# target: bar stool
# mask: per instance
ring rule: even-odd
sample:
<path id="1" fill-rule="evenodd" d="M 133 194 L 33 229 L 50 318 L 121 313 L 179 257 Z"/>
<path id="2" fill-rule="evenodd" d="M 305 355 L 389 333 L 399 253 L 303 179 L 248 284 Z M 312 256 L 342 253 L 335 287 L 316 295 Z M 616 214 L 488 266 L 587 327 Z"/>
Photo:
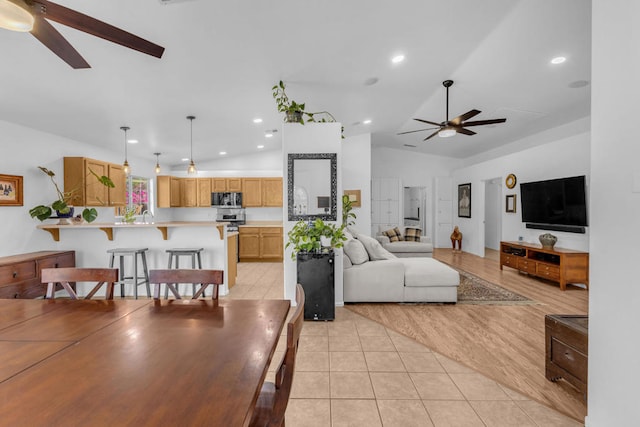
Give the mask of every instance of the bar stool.
<path id="1" fill-rule="evenodd" d="M 191 256 L 191 265 L 192 269 L 196 269 L 196 259 L 197 261 L 197 268 L 202 270 L 201 253 L 204 249 L 202 248 L 172 248 L 165 251 L 169 254 L 168 265 L 168 269 L 180 269 L 180 263 L 179 261 L 181 256 Z M 192 295 L 196 295 L 196 283 L 192 283 Z M 165 289 L 165 299 L 168 299 L 168 292 L 169 290 L 167 286 Z M 176 288 L 179 292 L 179 286 L 177 283 Z"/>
<path id="2" fill-rule="evenodd" d="M 146 252 L 149 248 L 116 248 L 107 250 L 110 255 L 110 262 L 109 267 L 113 268 L 116 256 L 119 257 L 119 281 L 121 292 L 121 297 L 124 298 L 124 285 L 126 284 L 126 280 L 131 280 L 134 288 L 134 293 L 135 299 L 138 299 L 138 286 L 141 284 L 146 284 L 147 293 L 149 298 L 151 298 L 149 276 L 146 258 Z M 125 270 L 124 266 L 126 257 L 131 257 L 132 267 L 133 270 L 130 276 L 125 275 Z M 139 256 L 142 266 L 142 276 L 139 276 L 138 271 L 138 258 Z"/>

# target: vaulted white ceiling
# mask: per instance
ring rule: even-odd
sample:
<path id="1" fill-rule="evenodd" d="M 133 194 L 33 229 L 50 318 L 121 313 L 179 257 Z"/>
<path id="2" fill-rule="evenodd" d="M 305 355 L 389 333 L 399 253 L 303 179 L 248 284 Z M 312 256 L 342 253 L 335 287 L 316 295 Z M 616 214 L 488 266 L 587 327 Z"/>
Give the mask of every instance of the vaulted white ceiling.
<path id="1" fill-rule="evenodd" d="M 282 115 L 277 112 L 270 87 L 284 79 L 290 98 L 306 103 L 308 111 L 330 111 L 344 126 L 345 136 L 371 132 L 374 145 L 462 158 L 472 156 L 522 137 L 590 114 L 591 2 L 583 0 L 367 0 L 325 0 L 319 3 L 296 0 L 183 0 L 166 3 L 159 0 L 61 0 L 56 2 L 134 33 L 167 48 L 160 60 L 55 23 L 56 27 L 86 59 L 93 68 L 75 71 L 29 34 L 0 30 L 0 49 L 2 53 L 0 119 L 96 145 L 122 150 L 124 137 L 120 125 L 132 127 L 128 137 L 140 140 L 138 144 L 129 146 L 129 155 L 154 159 L 153 152 L 162 152 L 162 162 L 176 164 L 189 155 L 189 114 L 197 116 L 193 124 L 193 146 L 195 162 L 220 158 L 220 150 L 232 156 L 280 147 L 280 132 L 267 139 L 264 131 L 281 128 Z M 507 117 L 507 123 L 473 128 L 477 135 L 434 138 L 422 143 L 429 131 L 397 136 L 399 132 L 425 128 L 412 117 L 438 122 L 445 120 L 445 78 L 456 81 L 450 91 L 450 118 L 475 108 L 483 112 L 473 120 Z M 551 58 L 561 55 L 568 59 L 563 65 L 551 65 Z M 392 65 L 390 58 L 401 53 L 406 60 Z M 259 125 L 252 122 L 258 117 L 264 120 Z"/>

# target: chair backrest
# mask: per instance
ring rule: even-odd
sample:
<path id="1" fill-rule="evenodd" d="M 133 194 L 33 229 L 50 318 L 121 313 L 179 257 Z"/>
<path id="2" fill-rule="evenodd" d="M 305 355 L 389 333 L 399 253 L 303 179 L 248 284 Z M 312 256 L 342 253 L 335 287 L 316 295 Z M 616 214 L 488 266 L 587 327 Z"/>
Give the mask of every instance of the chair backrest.
<path id="1" fill-rule="evenodd" d="M 103 283 L 109 283 L 107 290 L 106 299 L 113 299 L 113 284 L 118 281 L 118 268 L 75 268 L 69 267 L 67 268 L 45 268 L 41 270 L 41 282 L 48 285 L 47 298 L 54 298 L 55 294 L 55 284 L 59 282 L 69 294 L 72 299 L 77 299 L 77 295 L 71 286 L 69 282 L 98 282 L 96 286 L 87 294 L 86 298 L 89 299 L 93 296 Z"/>
<path id="2" fill-rule="evenodd" d="M 276 391 L 270 425 L 275 426 L 279 426 L 283 424 L 284 417 L 290 394 L 292 385 L 299 339 L 303 326 L 304 319 L 303 315 L 304 313 L 305 295 L 301 284 L 296 284 L 296 309 L 287 326 L 287 346 L 284 357 L 276 373 L 275 383 Z"/>
<path id="3" fill-rule="evenodd" d="M 213 299 L 217 299 L 218 295 L 218 286 L 223 284 L 224 270 L 189 269 L 159 269 L 149 271 L 149 278 L 150 284 L 160 285 L 161 284 L 192 283 L 202 284 L 203 288 L 195 295 L 199 296 L 204 289 L 205 285 L 214 285 Z M 156 292 L 156 296 L 159 297 L 159 292 Z"/>

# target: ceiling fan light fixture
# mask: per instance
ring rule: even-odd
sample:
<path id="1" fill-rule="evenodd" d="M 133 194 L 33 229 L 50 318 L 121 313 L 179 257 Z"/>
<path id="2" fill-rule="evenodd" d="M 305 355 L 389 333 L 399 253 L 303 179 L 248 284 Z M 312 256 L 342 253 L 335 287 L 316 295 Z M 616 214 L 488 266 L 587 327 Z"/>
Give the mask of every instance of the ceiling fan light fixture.
<path id="1" fill-rule="evenodd" d="M 438 132 L 438 136 L 444 138 L 451 137 L 455 135 L 456 134 L 456 130 L 451 128 L 444 128 Z"/>
<path id="2" fill-rule="evenodd" d="M 0 0 L 0 28 L 4 28 L 8 30 L 22 32 L 28 32 L 33 29 L 34 21 L 34 17 L 26 10 L 8 0 Z"/>

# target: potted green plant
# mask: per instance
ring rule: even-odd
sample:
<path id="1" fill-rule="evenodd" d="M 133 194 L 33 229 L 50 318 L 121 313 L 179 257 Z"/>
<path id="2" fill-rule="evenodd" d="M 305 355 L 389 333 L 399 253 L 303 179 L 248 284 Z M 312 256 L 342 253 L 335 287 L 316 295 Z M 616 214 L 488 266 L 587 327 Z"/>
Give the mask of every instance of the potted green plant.
<path id="1" fill-rule="evenodd" d="M 356 215 L 352 211 L 353 208 L 352 203 L 347 194 L 342 196 L 343 207 L 342 212 L 342 221 L 343 227 L 347 227 L 355 224 L 355 221 L 352 220 L 356 218 Z"/>
<path id="2" fill-rule="evenodd" d="M 296 260 L 298 252 L 305 253 L 321 252 L 323 249 L 323 239 L 325 242 L 324 248 L 339 248 L 343 246 L 343 242 L 347 239 L 344 233 L 344 226 L 337 226 L 332 223 L 325 223 L 321 218 L 311 222 L 298 221 L 288 233 L 288 241 L 285 248 L 292 246 L 292 260 Z"/>
<path id="3" fill-rule="evenodd" d="M 272 93 L 275 100 L 279 112 L 285 113 L 285 121 L 289 123 L 297 123 L 304 124 L 304 122 L 336 122 L 336 121 L 333 115 L 327 111 L 313 112 L 309 112 L 305 111 L 305 103 L 298 103 L 294 100 L 290 100 L 285 90 L 286 88 L 282 80 L 280 82 L 272 87 Z M 317 120 L 317 116 L 321 117 Z M 306 121 L 304 118 L 306 115 Z"/>
<path id="4" fill-rule="evenodd" d="M 29 210 L 30 217 L 43 221 L 51 217 L 55 210 L 59 217 L 69 217 L 73 216 L 73 207 L 68 205 L 66 201 L 72 198 L 77 189 L 67 192 L 62 192 L 59 187 L 56 181 L 54 172 L 42 166 L 37 167 L 49 177 L 55 188 L 57 197 L 53 202 L 47 205 L 39 205 Z M 84 208 L 81 215 L 84 220 L 90 223 L 97 218 L 98 214 L 96 208 Z M 105 176 L 100 176 L 90 169 L 89 172 L 103 185 L 110 188 L 114 188 L 115 186 L 111 179 Z"/>

